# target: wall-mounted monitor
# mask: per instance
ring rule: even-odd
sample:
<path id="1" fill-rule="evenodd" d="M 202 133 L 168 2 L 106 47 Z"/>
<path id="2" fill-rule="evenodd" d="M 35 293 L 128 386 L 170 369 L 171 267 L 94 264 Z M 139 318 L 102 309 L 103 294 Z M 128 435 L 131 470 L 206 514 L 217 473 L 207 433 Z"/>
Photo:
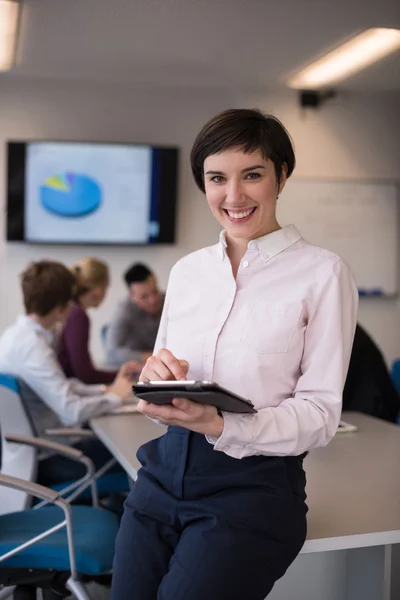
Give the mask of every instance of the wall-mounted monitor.
<path id="1" fill-rule="evenodd" d="M 175 242 L 175 230 L 177 195 L 178 149 L 140 145 L 101 143 L 30 141 L 9 141 L 7 145 L 7 240 L 46 244 L 97 244 L 130 245 L 165 244 Z"/>

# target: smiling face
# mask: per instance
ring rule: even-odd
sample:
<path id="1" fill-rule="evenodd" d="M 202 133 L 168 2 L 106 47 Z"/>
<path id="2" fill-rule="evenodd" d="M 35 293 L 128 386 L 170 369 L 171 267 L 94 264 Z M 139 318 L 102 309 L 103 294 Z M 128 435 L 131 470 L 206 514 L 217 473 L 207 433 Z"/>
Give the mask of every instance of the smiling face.
<path id="1" fill-rule="evenodd" d="M 284 164 L 279 184 L 277 179 L 274 165 L 272 161 L 264 158 L 259 149 L 251 153 L 246 153 L 236 148 L 231 148 L 207 157 L 204 162 L 204 176 L 206 196 L 211 210 L 216 218 L 227 233 L 227 240 L 232 242 L 239 241 L 247 242 L 267 234 L 280 228 L 276 218 L 276 209 L 277 197 L 284 187 L 286 180 L 286 169 Z"/>

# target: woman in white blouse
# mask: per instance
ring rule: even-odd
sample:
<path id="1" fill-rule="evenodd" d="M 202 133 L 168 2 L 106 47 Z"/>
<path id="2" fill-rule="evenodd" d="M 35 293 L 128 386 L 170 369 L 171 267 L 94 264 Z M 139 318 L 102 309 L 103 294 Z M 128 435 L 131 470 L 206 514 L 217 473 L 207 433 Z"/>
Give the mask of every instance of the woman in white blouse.
<path id="1" fill-rule="evenodd" d="M 334 435 L 339 422 L 342 397 L 356 322 L 358 295 L 351 272 L 337 255 L 306 242 L 294 226 L 281 228 L 276 217 L 277 200 L 296 164 L 291 139 L 282 124 L 275 118 L 255 110 L 226 110 L 206 124 L 196 138 L 190 158 L 195 182 L 205 194 L 211 211 L 224 229 L 217 244 L 183 257 L 172 270 L 155 350 L 142 371 L 141 380 L 212 380 L 254 402 L 257 414 L 219 413 L 215 407 L 197 404 L 186 399 L 175 399 L 172 405 L 159 406 L 140 401 L 139 411 L 170 426 L 166 435 L 141 447 L 138 454 L 143 467 L 127 501 L 116 548 L 112 594 L 113 600 L 263 600 L 300 551 L 306 536 L 305 478 L 302 463 L 306 451 L 327 444 Z"/>

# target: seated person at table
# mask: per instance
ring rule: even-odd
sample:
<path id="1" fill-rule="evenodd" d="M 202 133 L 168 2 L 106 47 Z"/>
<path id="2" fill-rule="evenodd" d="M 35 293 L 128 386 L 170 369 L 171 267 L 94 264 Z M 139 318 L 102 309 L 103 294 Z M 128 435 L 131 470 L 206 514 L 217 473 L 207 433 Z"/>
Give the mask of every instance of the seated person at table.
<path id="1" fill-rule="evenodd" d="M 118 307 L 106 333 L 107 364 L 118 366 L 129 360 L 136 360 L 143 363 L 152 353 L 160 321 L 165 295 L 159 290 L 155 276 L 145 265 L 138 263 L 131 266 L 124 275 L 124 279 L 129 291 L 128 296 Z"/>
<path id="2" fill-rule="evenodd" d="M 400 399 L 395 388 L 382 353 L 373 340 L 361 326 L 357 324 L 348 372 L 343 394 L 343 410 L 355 411 L 363 413 L 392 422 L 395 422 L 400 409 Z"/>
<path id="3" fill-rule="evenodd" d="M 87 384 L 111 384 L 115 378 L 118 372 L 97 369 L 94 365 L 89 350 L 90 328 L 90 321 L 87 312 L 88 308 L 97 308 L 104 300 L 109 284 L 109 272 L 107 264 L 95 258 L 88 257 L 78 262 L 71 269 L 76 279 L 76 292 L 59 340 L 58 351 L 58 359 L 67 377 L 74 377 Z M 136 369 L 140 370 L 139 362 Z"/>
<path id="4" fill-rule="evenodd" d="M 131 378 L 130 365 L 124 366 L 111 385 L 86 385 L 74 379 L 68 379 L 61 368 L 52 345 L 53 339 L 52 331 L 58 323 L 64 322 L 68 314 L 76 283 L 73 274 L 61 263 L 49 261 L 40 261 L 29 265 L 21 277 L 22 291 L 26 314 L 19 316 L 14 324 L 8 327 L 0 337 L 0 371 L 17 377 L 20 381 L 21 393 L 25 406 L 29 413 L 37 435 L 43 437 L 47 429 L 65 426 L 81 426 L 93 417 L 102 415 L 119 406 L 131 398 Z M 58 456 L 53 456 L 40 461 L 38 479 L 43 485 L 51 485 L 56 482 L 64 481 L 82 476 L 86 470 L 81 465 Z M 98 439 L 87 439 L 73 444 L 94 461 L 97 469 L 112 457 Z"/>

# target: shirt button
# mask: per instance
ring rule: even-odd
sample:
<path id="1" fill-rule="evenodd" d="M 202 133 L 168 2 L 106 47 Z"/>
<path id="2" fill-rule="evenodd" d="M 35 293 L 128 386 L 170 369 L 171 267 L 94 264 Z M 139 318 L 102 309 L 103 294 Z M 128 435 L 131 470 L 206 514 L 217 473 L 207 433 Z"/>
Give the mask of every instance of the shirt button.
<path id="1" fill-rule="evenodd" d="M 247 268 L 249 264 L 248 261 L 244 261 L 242 264 L 243 267 L 246 268 Z"/>

